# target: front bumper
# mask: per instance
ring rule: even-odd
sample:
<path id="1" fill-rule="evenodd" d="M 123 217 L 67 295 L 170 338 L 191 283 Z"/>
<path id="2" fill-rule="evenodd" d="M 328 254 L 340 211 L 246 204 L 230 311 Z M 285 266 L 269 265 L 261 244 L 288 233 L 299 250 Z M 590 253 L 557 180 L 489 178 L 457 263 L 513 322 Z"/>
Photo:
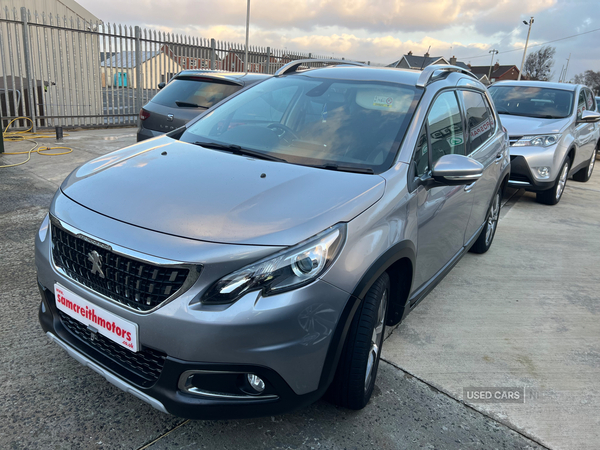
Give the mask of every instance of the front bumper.
<path id="1" fill-rule="evenodd" d="M 44 238 L 40 232 L 36 238 L 36 263 L 42 300 L 39 317 L 43 330 L 73 357 L 104 376 L 110 382 L 161 410 L 179 416 L 198 419 L 237 418 L 283 413 L 313 402 L 323 395 L 331 379 L 335 363 L 331 356 L 337 354 L 341 338 L 338 323 L 349 303 L 351 295 L 321 280 L 296 290 L 264 298 L 255 293 L 250 293 L 229 307 L 204 308 L 189 304 L 205 287 L 215 281 L 208 268 L 188 291 L 170 302 L 146 314 L 128 310 L 73 281 L 55 268 L 52 261 L 50 231 Z M 55 307 L 54 283 L 60 284 L 90 302 L 138 325 L 141 348 L 149 353 L 149 358 L 131 359 L 128 349 L 123 357 L 90 340 L 86 329 L 74 330 L 67 317 Z M 266 381 L 270 398 L 224 398 L 194 394 L 179 389 L 183 374 L 189 371 L 203 371 L 229 373 L 256 374 Z M 181 238 L 162 236 L 104 218 L 90 211 L 71 205 L 69 217 L 76 223 L 93 223 L 100 229 L 106 230 L 104 236 L 128 236 L 130 231 L 159 248 L 157 241 L 168 239 L 164 248 L 190 250 L 194 255 L 214 253 L 218 244 L 179 242 Z M 162 367 L 150 369 L 158 375 L 149 379 L 143 370 L 130 370 L 132 365 L 141 368 L 154 358 L 161 360 Z M 183 261 L 192 259 L 181 254 Z"/>
<path id="2" fill-rule="evenodd" d="M 512 187 L 519 188 L 524 188 L 531 191 L 541 191 L 549 189 L 553 187 L 555 183 L 555 180 L 545 181 L 538 181 L 534 176 L 525 157 L 518 155 L 511 155 L 511 171 L 508 184 Z"/>
<path id="3" fill-rule="evenodd" d="M 60 346 L 72 357 L 85 366 L 100 374 L 109 382 L 122 390 L 131 394 L 162 412 L 186 418 L 207 420 L 257 417 L 284 413 L 311 404 L 322 396 L 327 386 L 305 395 L 298 395 L 289 386 L 274 370 L 265 367 L 246 364 L 226 364 L 199 362 L 190 362 L 167 356 L 158 380 L 151 386 L 146 388 L 135 385 L 129 381 L 130 375 L 126 369 L 77 337 L 64 326 L 53 303 L 53 293 L 40 287 L 44 300 L 40 307 L 39 318 L 42 328 L 51 340 Z M 276 395 L 263 399 L 259 397 L 222 398 L 188 394 L 177 389 L 181 375 L 190 371 L 204 371 L 226 373 L 252 373 L 261 377 Z"/>

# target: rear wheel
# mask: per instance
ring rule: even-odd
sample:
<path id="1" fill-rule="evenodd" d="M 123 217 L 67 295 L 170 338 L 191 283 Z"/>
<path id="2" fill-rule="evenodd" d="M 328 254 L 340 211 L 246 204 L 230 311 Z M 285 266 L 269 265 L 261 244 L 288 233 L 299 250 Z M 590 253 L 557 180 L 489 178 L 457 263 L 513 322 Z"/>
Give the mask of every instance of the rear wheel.
<path id="1" fill-rule="evenodd" d="M 587 166 L 581 169 L 575 174 L 573 176 L 573 180 L 580 182 L 587 182 L 591 177 L 595 163 L 596 155 L 595 149 Z"/>
<path id="2" fill-rule="evenodd" d="M 354 317 L 339 362 L 335 377 L 329 389 L 329 395 L 332 401 L 341 406 L 356 410 L 361 409 L 368 403 L 374 388 L 384 335 L 390 288 L 390 280 L 387 273 L 383 273 L 369 290 Z"/>
<path id="3" fill-rule="evenodd" d="M 553 187 L 549 189 L 544 191 L 538 192 L 536 196 L 536 200 L 541 203 L 549 205 L 553 205 L 557 204 L 560 200 L 564 192 L 565 187 L 567 182 L 570 165 L 570 161 L 568 158 L 564 163 L 560 171 L 555 183 Z"/>
<path id="4" fill-rule="evenodd" d="M 502 193 L 499 189 L 493 200 L 488 213 L 485 224 L 479 236 L 471 248 L 470 251 L 474 253 L 482 254 L 488 251 L 492 244 L 498 224 L 501 206 L 501 199 Z"/>

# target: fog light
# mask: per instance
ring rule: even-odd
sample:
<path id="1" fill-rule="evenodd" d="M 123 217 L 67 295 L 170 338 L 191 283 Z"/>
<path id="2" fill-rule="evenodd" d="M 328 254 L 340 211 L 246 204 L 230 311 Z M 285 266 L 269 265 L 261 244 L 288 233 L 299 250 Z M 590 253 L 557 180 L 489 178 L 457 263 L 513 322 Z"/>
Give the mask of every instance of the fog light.
<path id="1" fill-rule="evenodd" d="M 550 174 L 550 167 L 545 167 L 545 166 L 543 167 L 538 167 L 537 170 L 538 174 L 540 178 L 548 178 Z"/>
<path id="2" fill-rule="evenodd" d="M 257 375 L 251 374 L 247 374 L 247 380 L 251 388 L 259 394 L 263 392 L 265 388 L 265 384 L 263 380 L 259 377 Z"/>

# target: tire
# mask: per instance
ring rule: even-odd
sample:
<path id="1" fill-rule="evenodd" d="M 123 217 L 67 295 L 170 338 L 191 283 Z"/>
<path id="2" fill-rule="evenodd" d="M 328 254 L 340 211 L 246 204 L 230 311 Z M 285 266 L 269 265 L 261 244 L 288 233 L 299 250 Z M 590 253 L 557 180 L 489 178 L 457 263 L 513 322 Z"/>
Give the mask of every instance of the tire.
<path id="1" fill-rule="evenodd" d="M 573 180 L 580 182 L 587 182 L 591 177 L 595 163 L 596 155 L 596 150 L 594 150 L 587 166 L 581 169 L 575 174 L 573 176 Z"/>
<path id="2" fill-rule="evenodd" d="M 559 202 L 562 197 L 567 182 L 570 165 L 570 159 L 567 159 L 563 164 L 560 171 L 555 183 L 553 187 L 549 189 L 544 191 L 538 192 L 536 196 L 536 200 L 540 203 L 550 205 L 555 205 Z"/>
<path id="3" fill-rule="evenodd" d="M 347 336 L 334 379 L 329 389 L 328 396 L 331 401 L 340 406 L 356 410 L 364 408 L 367 404 L 373 392 L 380 358 L 384 335 L 390 288 L 390 280 L 387 273 L 383 273 L 368 291 L 354 317 Z"/>
<path id="4" fill-rule="evenodd" d="M 499 189 L 496 193 L 487 214 L 485 224 L 478 238 L 470 249 L 471 252 L 478 254 L 482 254 L 488 251 L 492 244 L 499 220 L 501 205 L 502 191 Z"/>

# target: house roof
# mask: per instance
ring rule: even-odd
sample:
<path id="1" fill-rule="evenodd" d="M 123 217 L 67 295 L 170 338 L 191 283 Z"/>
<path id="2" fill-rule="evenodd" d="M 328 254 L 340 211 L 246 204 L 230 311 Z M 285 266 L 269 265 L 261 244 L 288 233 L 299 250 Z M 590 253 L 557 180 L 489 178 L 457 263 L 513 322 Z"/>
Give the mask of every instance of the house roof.
<path id="1" fill-rule="evenodd" d="M 123 52 L 117 53 L 112 56 L 101 62 L 101 66 L 103 67 L 132 68 L 136 66 L 136 51 L 125 51 Z M 146 51 L 142 53 L 142 63 L 158 55 L 161 51 Z"/>
<path id="2" fill-rule="evenodd" d="M 421 56 L 406 54 L 401 59 L 394 62 L 387 67 L 397 67 L 402 60 L 405 59 L 410 68 L 421 69 L 427 66 L 435 63 L 441 60 L 441 64 L 449 64 L 443 57 L 439 56 L 433 57 L 425 56 Z"/>
<path id="3" fill-rule="evenodd" d="M 500 65 L 498 66 L 493 66 L 492 71 L 491 78 L 498 78 L 500 77 L 510 70 L 514 68 L 518 71 L 518 68 L 514 65 Z M 477 75 L 484 75 L 482 74 L 488 75 L 490 70 L 490 65 L 486 66 L 472 66 L 470 70 L 473 73 Z"/>

